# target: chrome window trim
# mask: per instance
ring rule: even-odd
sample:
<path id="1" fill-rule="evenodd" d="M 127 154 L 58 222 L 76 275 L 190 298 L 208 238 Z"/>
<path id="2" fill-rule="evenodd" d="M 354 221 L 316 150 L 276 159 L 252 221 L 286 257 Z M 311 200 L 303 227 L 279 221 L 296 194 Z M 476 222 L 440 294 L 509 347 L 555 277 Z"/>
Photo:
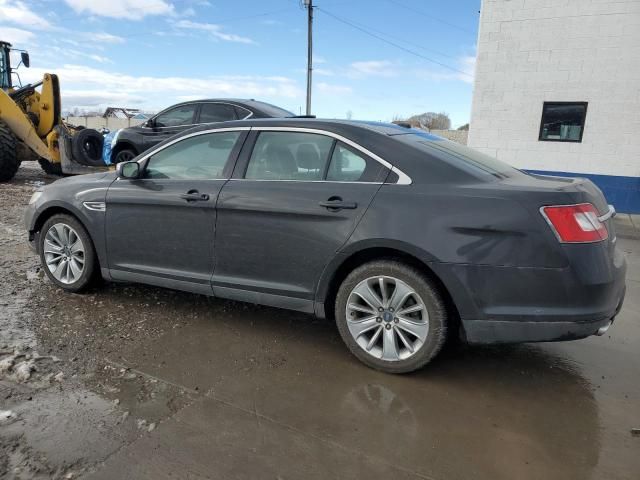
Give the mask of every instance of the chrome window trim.
<path id="1" fill-rule="evenodd" d="M 398 181 L 392 184 L 403 185 L 411 185 L 412 179 L 401 170 L 364 147 L 353 141 L 341 135 L 325 130 L 315 128 L 297 127 L 252 127 L 251 131 L 283 131 L 288 132 L 311 133 L 328 136 L 340 141 L 360 151 L 374 160 L 381 164 L 392 172 L 398 175 Z M 343 183 L 386 183 L 384 182 L 337 182 L 326 180 L 319 180 L 318 182 Z M 269 181 L 305 181 L 303 180 L 266 180 Z M 246 180 L 255 180 L 253 179 L 243 179 Z"/>
<path id="2" fill-rule="evenodd" d="M 398 181 L 388 184 L 403 185 L 408 185 L 412 184 L 412 179 L 401 170 L 364 147 L 353 141 L 339 134 L 324 130 L 315 128 L 295 127 L 246 127 L 213 128 L 199 131 L 186 135 L 177 138 L 159 148 L 149 152 L 137 161 L 140 165 L 145 162 L 153 155 L 183 140 L 197 136 L 212 133 L 235 131 L 278 131 L 308 133 L 313 133 L 328 136 L 342 142 L 363 153 L 398 175 Z M 387 182 L 372 182 L 342 181 L 318 180 L 311 180 L 310 182 L 316 182 L 366 184 L 387 184 Z M 305 182 L 305 180 L 251 179 L 242 178 L 238 179 L 232 178 L 228 180 L 267 181 Z"/>

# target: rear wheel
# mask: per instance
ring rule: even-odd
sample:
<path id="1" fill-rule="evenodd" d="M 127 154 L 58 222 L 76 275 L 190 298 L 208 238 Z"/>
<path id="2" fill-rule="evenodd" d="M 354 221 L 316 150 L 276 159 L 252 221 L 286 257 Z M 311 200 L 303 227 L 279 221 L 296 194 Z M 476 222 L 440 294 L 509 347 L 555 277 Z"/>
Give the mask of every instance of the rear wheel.
<path id="1" fill-rule="evenodd" d="M 0 121 L 0 181 L 7 181 L 12 179 L 15 175 L 21 163 L 16 150 L 16 138 L 6 123 Z"/>
<path id="2" fill-rule="evenodd" d="M 119 150 L 113 158 L 113 163 L 116 164 L 124 162 L 131 161 L 136 155 L 134 151 L 133 150 L 124 148 L 124 149 Z"/>
<path id="3" fill-rule="evenodd" d="M 39 251 L 44 271 L 52 282 L 63 289 L 74 292 L 82 291 L 91 283 L 95 272 L 96 257 L 94 247 L 87 231 L 79 221 L 70 215 L 59 214 L 53 216 L 47 220 L 40 231 L 39 240 Z"/>
<path id="4" fill-rule="evenodd" d="M 431 280 L 416 269 L 395 260 L 379 260 L 362 265 L 349 274 L 340 287 L 336 298 L 335 315 L 338 328 L 342 338 L 353 354 L 368 366 L 389 373 L 405 373 L 421 368 L 437 355 L 446 339 L 447 325 L 447 315 L 444 302 L 438 290 Z"/>

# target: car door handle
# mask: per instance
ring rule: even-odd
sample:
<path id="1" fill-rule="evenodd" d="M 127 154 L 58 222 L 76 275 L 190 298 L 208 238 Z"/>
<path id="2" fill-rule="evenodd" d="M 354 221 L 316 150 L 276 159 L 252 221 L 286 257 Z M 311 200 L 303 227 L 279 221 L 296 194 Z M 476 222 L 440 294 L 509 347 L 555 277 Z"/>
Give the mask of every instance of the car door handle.
<path id="1" fill-rule="evenodd" d="M 326 201 L 319 202 L 319 205 L 333 211 L 336 211 L 342 209 L 357 209 L 357 202 L 347 202 L 338 197 L 336 198 L 332 197 Z"/>
<path id="2" fill-rule="evenodd" d="M 208 201 L 210 197 L 209 196 L 208 194 L 204 193 L 200 193 L 196 191 L 190 191 L 188 192 L 180 195 L 180 199 L 181 198 L 189 202 L 200 201 Z"/>

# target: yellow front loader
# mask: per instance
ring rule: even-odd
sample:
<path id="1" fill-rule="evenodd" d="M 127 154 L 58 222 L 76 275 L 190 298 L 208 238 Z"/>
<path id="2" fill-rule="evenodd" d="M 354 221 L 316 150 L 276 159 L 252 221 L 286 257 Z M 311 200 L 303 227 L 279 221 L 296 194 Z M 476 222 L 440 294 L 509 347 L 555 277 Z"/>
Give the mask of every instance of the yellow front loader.
<path id="1" fill-rule="evenodd" d="M 20 63 L 29 68 L 29 56 L 27 52 L 11 48 L 9 43 L 0 41 L 0 181 L 7 181 L 14 177 L 22 161 L 27 160 L 37 160 L 45 172 L 52 174 L 73 174 L 88 173 L 107 169 L 102 160 L 102 135 L 95 130 L 78 128 L 67 125 L 62 121 L 60 90 L 57 75 L 46 73 L 40 82 L 14 88 L 12 79 L 16 69 L 11 67 L 10 51 L 20 52 L 21 59 Z"/>

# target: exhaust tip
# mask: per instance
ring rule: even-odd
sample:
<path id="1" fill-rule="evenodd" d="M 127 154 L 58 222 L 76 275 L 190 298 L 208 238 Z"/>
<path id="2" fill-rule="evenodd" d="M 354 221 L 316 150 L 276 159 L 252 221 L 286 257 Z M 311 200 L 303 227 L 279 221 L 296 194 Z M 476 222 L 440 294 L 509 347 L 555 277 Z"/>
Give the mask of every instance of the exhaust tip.
<path id="1" fill-rule="evenodd" d="M 596 333 L 597 336 L 601 336 L 605 334 L 608 330 L 612 324 L 612 321 L 609 321 L 607 324 L 599 328 Z"/>

